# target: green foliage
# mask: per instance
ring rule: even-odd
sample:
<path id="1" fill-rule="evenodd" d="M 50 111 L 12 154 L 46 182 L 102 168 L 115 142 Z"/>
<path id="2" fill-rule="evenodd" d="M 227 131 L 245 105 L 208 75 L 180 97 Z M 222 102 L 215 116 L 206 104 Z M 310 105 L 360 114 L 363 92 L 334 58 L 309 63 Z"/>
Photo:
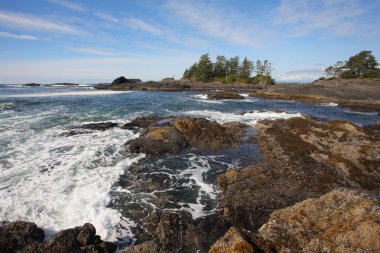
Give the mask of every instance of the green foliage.
<path id="1" fill-rule="evenodd" d="M 362 77 L 367 78 L 380 78 L 380 69 L 376 69 L 376 68 L 374 69 L 369 69 L 364 71 L 362 75 Z"/>
<path id="2" fill-rule="evenodd" d="M 212 81 L 213 77 L 213 65 L 210 59 L 208 54 L 203 54 L 205 55 L 202 55 L 197 65 L 195 73 L 195 80 L 198 81 L 203 82 L 207 82 Z"/>
<path id="3" fill-rule="evenodd" d="M 380 78 L 380 70 L 375 67 L 379 64 L 378 63 L 373 55 L 371 51 L 362 51 L 357 54 L 350 57 L 348 61 L 345 62 L 339 61 L 335 64 L 326 68 L 325 70 L 325 74 L 328 79 L 341 78 L 349 79 L 350 78 L 357 78 L 361 77 L 366 78 Z"/>
<path id="4" fill-rule="evenodd" d="M 349 58 L 349 59 L 346 63 L 345 68 L 349 69 L 349 71 L 353 72 L 358 76 L 362 76 L 366 70 L 374 70 L 375 68 L 378 64 L 374 56 L 373 56 L 371 51 L 361 51 L 361 52 Z"/>
<path id="5" fill-rule="evenodd" d="M 274 78 L 273 80 L 270 76 L 264 75 L 257 75 L 251 78 L 250 77 L 249 83 L 253 84 L 266 85 L 274 85 L 275 83 Z"/>
<path id="6" fill-rule="evenodd" d="M 271 84 L 275 82 L 270 76 L 272 69 L 271 65 L 266 59 L 264 62 L 258 61 L 256 63 L 256 69 L 252 61 L 250 61 L 246 56 L 241 63 L 238 56 L 233 57 L 228 60 L 225 56 L 217 55 L 215 64 L 211 61 L 208 54 L 205 54 L 200 57 L 199 62 L 194 64 L 188 69 L 186 69 L 183 75 L 183 79 L 195 80 L 203 82 L 216 81 L 227 83 L 244 83 Z M 251 77 L 254 70 L 257 74 L 254 83 Z"/>

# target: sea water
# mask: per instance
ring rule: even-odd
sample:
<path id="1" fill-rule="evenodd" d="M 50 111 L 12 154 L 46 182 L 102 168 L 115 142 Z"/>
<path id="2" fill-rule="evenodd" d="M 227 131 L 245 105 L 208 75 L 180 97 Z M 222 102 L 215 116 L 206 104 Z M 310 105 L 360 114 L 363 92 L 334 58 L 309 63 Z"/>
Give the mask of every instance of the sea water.
<path id="1" fill-rule="evenodd" d="M 133 154 L 126 152 L 123 146 L 127 141 L 138 137 L 140 133 L 116 127 L 105 131 L 87 131 L 74 135 L 64 134 L 82 124 L 109 121 L 116 122 L 120 126 L 138 117 L 150 115 L 182 115 L 206 118 L 220 123 L 241 122 L 254 126 L 259 120 L 298 117 L 307 114 L 325 119 L 344 119 L 360 125 L 368 124 L 380 119 L 376 113 L 363 113 L 341 108 L 331 104 L 315 105 L 288 101 L 252 98 L 242 92 L 245 99 L 240 101 L 234 100 L 209 101 L 204 94 L 192 92 L 151 92 L 135 91 L 131 92 L 95 90 L 92 86 L 80 87 L 48 86 L 28 87 L 20 85 L 0 85 L 0 220 L 24 220 L 34 222 L 44 229 L 48 237 L 60 230 L 80 225 L 88 222 L 93 223 L 102 239 L 113 240 L 126 237 L 133 238 L 131 230 L 138 222 L 131 212 L 137 206 L 157 208 L 156 199 L 165 195 L 170 205 L 163 208 L 172 209 L 182 209 L 190 212 L 195 218 L 207 215 L 215 211 L 217 191 L 214 185 L 215 178 L 224 171 L 231 168 L 239 169 L 249 164 L 260 162 L 261 156 L 257 144 L 253 143 L 243 147 L 239 150 L 232 150 L 219 154 L 202 154 L 192 151 L 180 155 L 164 157 L 154 161 L 147 160 L 143 154 Z M 129 168 L 138 163 L 142 163 L 151 168 L 146 176 L 166 176 L 171 183 L 164 189 L 152 191 L 141 189 L 125 182 L 133 182 Z"/>

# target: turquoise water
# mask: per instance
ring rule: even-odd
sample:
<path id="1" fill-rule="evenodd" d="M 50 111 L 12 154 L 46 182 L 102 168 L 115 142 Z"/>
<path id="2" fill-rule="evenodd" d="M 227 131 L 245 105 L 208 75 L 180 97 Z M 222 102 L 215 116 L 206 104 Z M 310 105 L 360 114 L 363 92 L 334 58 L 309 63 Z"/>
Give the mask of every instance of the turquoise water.
<path id="1" fill-rule="evenodd" d="M 143 155 L 129 154 L 122 148 L 125 142 L 138 137 L 139 133 L 117 127 L 103 132 L 97 131 L 88 131 L 82 134 L 65 137 L 64 133 L 85 123 L 111 121 L 121 125 L 137 117 L 155 114 L 164 115 L 182 115 L 203 117 L 223 123 L 237 121 L 253 125 L 259 120 L 294 117 L 305 113 L 325 119 L 345 119 L 360 125 L 368 124 L 380 119 L 376 113 L 362 113 L 340 108 L 333 105 L 312 105 L 287 101 L 251 98 L 244 94 L 247 98 L 242 101 L 208 101 L 203 94 L 191 92 L 117 92 L 96 90 L 91 87 L 28 87 L 0 84 L 0 220 L 30 220 L 45 228 L 49 235 L 56 231 L 89 222 L 93 223 L 102 237 L 110 240 L 133 235 L 132 228 L 139 222 L 131 212 L 136 209 L 152 208 L 184 209 L 191 212 L 194 218 L 209 214 L 215 210 L 217 191 L 213 184 L 215 177 L 227 168 L 240 168 L 251 163 L 259 162 L 261 158 L 257 145 L 252 143 L 237 150 L 230 150 L 222 154 L 200 154 L 193 151 L 177 156 L 163 158 L 157 161 L 148 161 Z M 150 192 L 133 186 L 129 169 L 137 163 L 144 164 L 150 168 L 147 177 L 155 174 L 166 175 L 171 179 L 171 184 L 160 192 Z M 156 201 L 164 192 L 167 199 L 164 206 L 157 206 Z"/>

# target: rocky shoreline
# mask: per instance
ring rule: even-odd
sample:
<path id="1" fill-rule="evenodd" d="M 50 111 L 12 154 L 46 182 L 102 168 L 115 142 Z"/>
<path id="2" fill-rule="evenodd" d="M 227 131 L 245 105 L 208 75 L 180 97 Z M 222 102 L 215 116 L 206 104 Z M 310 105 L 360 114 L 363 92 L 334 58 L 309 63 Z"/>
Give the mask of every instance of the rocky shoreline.
<path id="1" fill-rule="evenodd" d="M 294 84 L 270 86 L 270 87 L 252 92 L 250 95 L 255 97 L 275 99 L 283 99 L 316 104 L 327 103 L 335 103 L 342 107 L 344 107 L 359 111 L 372 112 L 380 113 L 380 80 L 372 79 L 335 79 L 331 80 L 325 80 L 319 81 L 309 84 Z"/>
<path id="2" fill-rule="evenodd" d="M 216 213 L 193 220 L 190 212 L 160 209 L 154 210 L 146 218 L 140 230 L 136 230 L 137 240 L 134 246 L 123 248 L 121 253 L 147 252 L 322 252 L 379 252 L 380 244 L 376 238 L 380 238 L 380 127 L 379 123 L 364 127 L 360 127 L 345 121 L 333 121 L 327 122 L 306 117 L 283 120 L 264 120 L 255 125 L 256 135 L 245 129 L 249 126 L 238 123 L 220 124 L 200 118 L 151 116 L 137 119 L 121 127 L 142 132 L 139 138 L 126 143 L 125 147 L 130 151 L 147 153 L 152 160 L 163 156 L 175 154 L 191 149 L 221 152 L 227 147 L 241 144 L 246 141 L 256 140 L 265 158 L 260 164 L 237 170 L 228 170 L 217 178 L 216 184 L 220 192 L 218 209 Z M 32 223 L 3 223 L 0 227 L 0 246 L 7 252 L 112 252 L 117 248 L 114 244 L 102 241 L 96 234 L 95 228 L 89 224 L 69 230 L 62 231 L 43 243 L 43 232 Z M 111 121 L 98 125 L 84 125 L 82 129 L 103 131 L 115 126 Z M 152 181 L 147 181 L 153 190 L 166 180 L 159 178 L 155 187 Z"/>

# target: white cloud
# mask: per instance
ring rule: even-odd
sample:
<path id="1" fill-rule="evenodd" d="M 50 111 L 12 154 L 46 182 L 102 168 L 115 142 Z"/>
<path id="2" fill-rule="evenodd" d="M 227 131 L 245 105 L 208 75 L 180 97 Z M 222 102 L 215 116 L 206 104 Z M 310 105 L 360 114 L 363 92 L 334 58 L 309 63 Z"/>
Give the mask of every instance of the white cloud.
<path id="1" fill-rule="evenodd" d="M 1 32 L 0 30 L 0 37 L 13 39 L 28 40 L 38 40 L 38 37 L 37 37 L 30 35 L 20 34 L 16 34 L 5 32 Z"/>
<path id="2" fill-rule="evenodd" d="M 162 30 L 158 27 L 154 25 L 148 23 L 140 19 L 134 18 L 135 17 L 132 17 L 128 18 L 124 21 L 125 25 L 133 29 L 140 30 L 154 35 L 159 36 L 162 34 Z"/>
<path id="3" fill-rule="evenodd" d="M 82 12 L 86 11 L 85 7 L 82 4 L 69 1 L 65 0 L 46 0 L 49 2 L 62 6 L 66 8 L 72 9 L 78 11 L 82 11 Z"/>
<path id="4" fill-rule="evenodd" d="M 69 34 L 83 34 L 82 30 L 74 26 L 63 23 L 50 20 L 25 14 L 19 13 L 8 12 L 0 11 L 0 25 L 13 28 L 18 28 L 30 30 L 45 31 L 60 33 Z"/>
<path id="5" fill-rule="evenodd" d="M 114 23 L 119 23 L 120 21 L 120 20 L 113 16 L 109 14 L 101 12 L 95 12 L 94 14 L 98 17 L 106 21 Z"/>
<path id="6" fill-rule="evenodd" d="M 274 15 L 274 23 L 281 25 L 288 25 L 292 36 L 302 36 L 319 30 L 326 31 L 335 36 L 341 36 L 350 35 L 357 32 L 356 28 L 359 28 L 359 22 L 356 18 L 365 13 L 365 9 L 361 7 L 358 0 L 317 0 L 313 1 L 297 0 L 282 0 Z"/>
<path id="7" fill-rule="evenodd" d="M 281 82 L 309 82 L 317 79 L 323 76 L 324 76 L 324 72 L 322 68 L 314 68 L 310 69 L 303 69 L 290 71 L 285 73 L 281 75 L 275 76 L 275 80 Z"/>
<path id="8" fill-rule="evenodd" d="M 110 55 L 115 55 L 124 54 L 124 52 L 109 49 L 97 48 L 67 48 L 71 51 L 84 54 L 97 55 L 105 55 L 103 56 Z"/>
<path id="9" fill-rule="evenodd" d="M 210 5 L 204 2 L 198 1 L 188 1 L 168 0 L 164 7 L 172 13 L 169 15 L 175 15 L 180 22 L 185 22 L 204 34 L 204 35 L 219 39 L 237 45 L 244 45 L 254 47 L 262 46 L 261 40 L 264 36 L 264 32 L 258 30 L 258 26 L 254 21 L 247 17 L 230 9 L 225 9 L 216 5 Z"/>

